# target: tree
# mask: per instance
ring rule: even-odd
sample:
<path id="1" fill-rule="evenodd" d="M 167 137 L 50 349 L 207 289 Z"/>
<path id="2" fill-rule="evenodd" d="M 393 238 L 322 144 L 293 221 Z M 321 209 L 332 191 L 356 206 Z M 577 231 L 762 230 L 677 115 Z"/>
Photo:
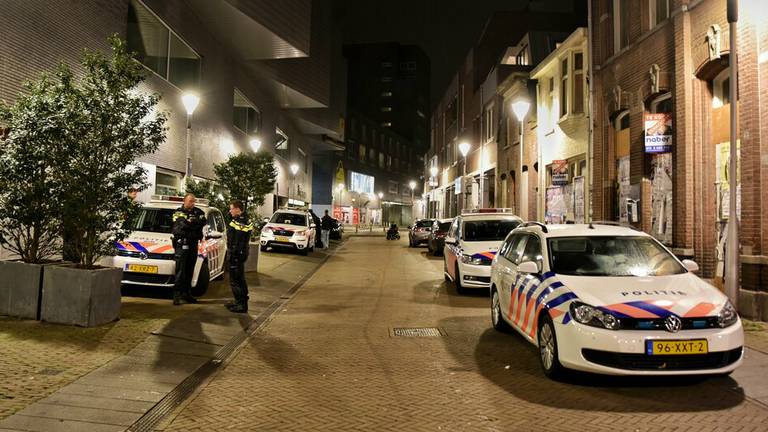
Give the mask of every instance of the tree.
<path id="1" fill-rule="evenodd" d="M 40 263 L 52 258 L 60 251 L 60 195 L 63 185 L 54 178 L 54 172 L 60 168 L 52 151 L 56 144 L 64 138 L 63 132 L 65 123 L 71 119 L 71 113 L 67 109 L 72 88 L 72 73 L 65 67 L 59 66 L 53 78 L 45 74 L 37 82 L 26 82 L 24 86 L 26 93 L 20 95 L 12 107 L 0 102 L 0 121 L 8 130 L 7 136 L 0 140 L 0 241 L 8 250 L 17 255 L 25 262 Z"/>
<path id="2" fill-rule="evenodd" d="M 142 190 L 149 186 L 144 169 L 133 164 L 139 157 L 154 152 L 165 139 L 166 114 L 155 111 L 160 96 L 143 94 L 136 88 L 144 80 L 144 69 L 127 51 L 125 42 L 115 35 L 108 39 L 112 50 L 110 58 L 99 52 L 85 52 L 81 63 L 85 74 L 75 83 L 67 66 L 60 66 L 69 83 L 60 111 L 50 115 L 65 117 L 67 121 L 62 127 L 62 138 L 54 143 L 53 153 L 58 169 L 52 172 L 53 180 L 67 186 L 62 188 L 60 196 L 60 210 L 65 232 L 69 232 L 74 240 L 64 247 L 72 249 L 71 255 L 79 257 L 79 265 L 92 269 L 99 258 L 113 252 L 115 242 L 123 239 L 128 233 L 122 226 L 122 221 L 134 215 L 138 209 L 126 197 L 127 190 L 132 187 Z"/>
<path id="3" fill-rule="evenodd" d="M 257 206 L 263 205 L 265 195 L 273 191 L 277 175 L 273 155 L 267 152 L 253 153 L 248 152 L 230 156 L 227 160 L 214 166 L 214 170 L 218 182 L 228 190 L 227 202 L 232 199 L 236 199 L 245 203 L 251 216 L 255 216 Z"/>
<path id="4" fill-rule="evenodd" d="M 197 180 L 187 179 L 185 190 L 186 193 L 193 193 L 198 198 L 203 198 L 208 200 L 210 205 L 221 211 L 223 215 L 228 215 L 229 203 L 227 197 L 223 192 L 217 192 L 215 182 L 204 180 Z"/>

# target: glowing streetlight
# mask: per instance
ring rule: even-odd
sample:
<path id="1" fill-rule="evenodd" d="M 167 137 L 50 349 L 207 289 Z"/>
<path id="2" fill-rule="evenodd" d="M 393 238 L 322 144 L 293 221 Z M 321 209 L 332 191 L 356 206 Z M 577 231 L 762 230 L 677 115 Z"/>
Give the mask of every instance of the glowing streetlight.
<path id="1" fill-rule="evenodd" d="M 416 188 L 416 182 L 414 181 L 410 181 L 409 183 L 409 187 L 410 187 L 412 191 Z"/>
<path id="2" fill-rule="evenodd" d="M 184 186 L 185 186 L 188 179 L 192 177 L 191 143 L 191 118 L 200 101 L 199 97 L 192 93 L 185 93 L 182 97 L 182 102 L 185 108 L 187 115 L 186 140 L 186 158 Z"/>
<path id="3" fill-rule="evenodd" d="M 438 168 L 436 166 L 432 166 L 430 169 L 430 173 L 432 177 L 436 177 L 438 173 Z"/>
<path id="4" fill-rule="evenodd" d="M 295 176 L 298 172 L 299 168 L 298 164 L 294 164 L 296 163 L 290 165 L 290 170 L 292 174 L 293 175 Z"/>
<path id="5" fill-rule="evenodd" d="M 511 107 L 518 121 L 522 122 L 527 114 L 530 108 L 530 102 L 521 99 L 516 101 L 511 104 Z"/>
<path id="6" fill-rule="evenodd" d="M 465 141 L 460 143 L 458 147 L 460 152 L 465 159 L 467 155 L 468 154 L 471 147 L 471 145 L 467 142 Z"/>
<path id="7" fill-rule="evenodd" d="M 256 138 L 252 138 L 249 142 L 249 143 L 251 147 L 254 152 L 258 152 L 260 149 L 262 143 L 260 139 Z"/>
<path id="8" fill-rule="evenodd" d="M 378 194 L 377 194 L 380 200 L 381 199 L 383 198 L 383 192 L 378 192 Z"/>

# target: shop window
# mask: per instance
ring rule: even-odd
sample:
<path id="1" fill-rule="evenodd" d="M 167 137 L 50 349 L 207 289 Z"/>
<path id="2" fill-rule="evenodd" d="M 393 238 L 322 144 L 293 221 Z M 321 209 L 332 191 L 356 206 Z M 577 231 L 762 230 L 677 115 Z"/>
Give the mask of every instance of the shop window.
<path id="1" fill-rule="evenodd" d="M 669 0 L 649 0 L 650 13 L 649 14 L 651 22 L 650 23 L 650 28 L 653 28 L 667 20 L 669 17 Z"/>
<path id="2" fill-rule="evenodd" d="M 275 150 L 276 154 L 286 160 L 290 160 L 290 142 L 289 138 L 280 128 L 276 127 L 277 142 L 275 146 Z"/>
<path id="3" fill-rule="evenodd" d="M 139 1 L 135 0 L 129 2 L 126 38 L 128 50 L 137 53 L 137 59 L 145 66 L 170 83 L 181 89 L 197 88 L 199 84 L 201 71 L 201 57 L 154 14 Z"/>
<path id="4" fill-rule="evenodd" d="M 241 131 L 247 134 L 256 134 L 260 131 L 261 123 L 261 111 L 244 96 L 239 90 L 235 89 L 234 94 L 233 125 Z"/>

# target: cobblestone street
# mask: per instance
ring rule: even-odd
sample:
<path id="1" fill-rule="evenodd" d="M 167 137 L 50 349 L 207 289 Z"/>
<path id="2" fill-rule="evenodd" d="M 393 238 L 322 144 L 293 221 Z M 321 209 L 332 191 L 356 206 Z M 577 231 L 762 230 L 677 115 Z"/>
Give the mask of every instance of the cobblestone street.
<path id="1" fill-rule="evenodd" d="M 443 280 L 441 259 L 426 256 L 426 249 L 408 249 L 404 242 L 385 242 L 383 238 L 358 237 L 350 239 L 304 286 L 264 330 L 251 337 L 239 354 L 165 424 L 168 431 L 258 430 L 263 431 L 344 431 L 348 430 L 409 431 L 613 430 L 654 431 L 765 430 L 768 410 L 764 403 L 766 355 L 750 349 L 745 365 L 729 378 L 693 379 L 666 378 L 634 379 L 579 375 L 565 383 L 547 380 L 540 371 L 536 349 L 515 334 L 502 334 L 491 329 L 485 295 L 459 296 Z M 442 337 L 393 337 L 394 327 L 438 327 Z"/>

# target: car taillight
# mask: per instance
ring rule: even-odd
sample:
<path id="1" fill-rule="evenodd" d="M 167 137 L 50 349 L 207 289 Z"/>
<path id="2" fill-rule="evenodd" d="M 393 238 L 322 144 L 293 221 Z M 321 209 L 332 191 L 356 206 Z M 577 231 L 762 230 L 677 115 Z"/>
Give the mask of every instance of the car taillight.
<path id="1" fill-rule="evenodd" d="M 438 232 L 437 234 L 436 232 L 436 237 L 445 237 L 447 233 L 443 232 Z"/>

